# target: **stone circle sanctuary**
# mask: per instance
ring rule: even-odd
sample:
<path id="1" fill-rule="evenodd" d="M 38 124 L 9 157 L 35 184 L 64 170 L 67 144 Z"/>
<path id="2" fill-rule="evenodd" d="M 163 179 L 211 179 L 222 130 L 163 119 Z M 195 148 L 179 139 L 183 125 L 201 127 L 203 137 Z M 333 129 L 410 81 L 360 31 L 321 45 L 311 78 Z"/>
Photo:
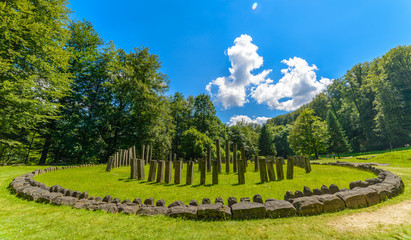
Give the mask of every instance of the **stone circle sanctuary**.
<path id="1" fill-rule="evenodd" d="M 401 194 L 404 189 L 404 183 L 400 177 L 388 171 L 376 168 L 371 164 L 355 164 L 338 161 L 334 163 L 321 163 L 338 167 L 347 167 L 372 172 L 377 177 L 361 181 L 354 181 L 349 184 L 350 189 L 340 188 L 334 184 L 314 189 L 304 187 L 303 191 L 298 190 L 285 192 L 283 200 L 269 198 L 264 201 L 260 194 L 256 194 L 251 201 L 250 197 L 224 199 L 217 197 L 213 203 L 206 195 L 200 202 L 194 198 L 187 204 L 177 199 L 167 205 L 164 200 L 160 199 L 156 201 L 152 198 L 144 199 L 136 198 L 132 201 L 128 199 L 122 200 L 114 196 L 89 196 L 87 191 L 83 192 L 67 189 L 63 186 L 55 185 L 50 187 L 32 178 L 53 171 L 62 171 L 66 169 L 95 166 L 90 165 L 55 167 L 50 167 L 43 170 L 39 169 L 15 178 L 10 184 L 10 189 L 19 197 L 42 203 L 71 206 L 78 209 L 101 210 L 112 213 L 120 213 L 142 215 L 163 215 L 176 218 L 207 220 L 252 219 L 315 215 L 343 210 L 347 208 L 357 208 L 370 206 Z M 152 160 L 152 145 L 142 146 L 139 158 L 136 153 L 136 146 L 126 150 L 121 150 L 110 157 L 105 170 L 109 173 L 113 168 L 122 167 L 130 167 L 130 179 L 145 180 L 147 174 L 147 181 L 152 182 L 172 184 L 181 184 L 183 164 L 187 166 L 185 185 L 192 185 L 195 165 L 200 175 L 200 185 L 205 185 L 207 172 L 212 172 L 212 184 L 217 186 L 219 176 L 223 171 L 221 163 L 225 163 L 225 173 L 235 172 L 238 176 L 238 185 L 245 184 L 246 180 L 246 166 L 250 160 L 246 160 L 244 148 L 240 148 L 239 154 L 230 154 L 230 141 L 226 142 L 225 159 L 221 158 L 220 142 L 216 142 L 216 160 L 211 159 L 211 149 L 208 149 L 206 158 L 185 161 L 170 152 L 166 160 Z M 306 174 L 316 174 L 311 171 L 311 165 L 320 163 L 311 163 L 307 156 L 290 156 L 286 161 L 282 158 L 266 157 L 255 156 L 252 160 L 254 164 L 254 171 L 259 172 L 261 182 L 274 181 L 280 181 L 285 178 L 293 180 L 293 168 L 297 167 L 305 169 Z M 233 153 L 237 153 L 237 144 L 232 144 Z M 149 173 L 145 173 L 144 166 L 149 164 Z M 284 175 L 283 168 L 286 163 L 286 172 Z"/>

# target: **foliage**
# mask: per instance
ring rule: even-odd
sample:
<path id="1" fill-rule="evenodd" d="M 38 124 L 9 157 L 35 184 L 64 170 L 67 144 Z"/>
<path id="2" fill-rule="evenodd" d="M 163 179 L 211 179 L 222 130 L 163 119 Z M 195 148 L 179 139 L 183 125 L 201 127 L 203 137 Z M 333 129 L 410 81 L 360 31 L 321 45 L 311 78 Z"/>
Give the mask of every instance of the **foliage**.
<path id="1" fill-rule="evenodd" d="M 203 158 L 206 156 L 207 150 L 208 148 L 212 148 L 213 146 L 213 142 L 206 134 L 202 133 L 194 128 L 195 127 L 191 127 L 191 128 L 183 133 L 182 142 L 182 146 L 185 151 L 186 155 L 186 158 Z"/>
<path id="2" fill-rule="evenodd" d="M 258 141 L 259 151 L 259 155 L 264 156 L 275 156 L 276 154 L 276 150 L 274 140 L 274 135 L 271 129 L 268 124 L 266 124 L 262 126 L 260 136 Z"/>
<path id="3" fill-rule="evenodd" d="M 314 154 L 316 159 L 318 159 L 318 154 L 322 152 L 326 151 L 328 136 L 326 130 L 326 123 L 318 117 L 313 115 L 313 110 L 309 109 L 305 109 L 299 116 L 291 127 L 289 137 L 288 135 L 288 140 L 292 149 L 299 154 L 309 155 Z"/>
<path id="4" fill-rule="evenodd" d="M 328 143 L 328 151 L 337 153 L 338 157 L 339 159 L 340 157 L 340 153 L 344 152 L 349 151 L 350 147 L 347 140 L 345 135 L 335 115 L 332 111 L 333 110 L 328 110 L 327 115 L 327 131 L 329 136 Z"/>
<path id="5" fill-rule="evenodd" d="M 35 137 L 43 133 L 42 125 L 51 119 L 55 119 L 61 106 L 59 100 L 69 91 L 69 75 L 66 71 L 69 55 L 63 48 L 69 32 L 63 27 L 68 19 L 68 9 L 64 0 L 51 1 L 41 0 L 35 1 L 15 0 L 13 1 L 1 1 L 0 6 L 0 141 L 0 157 L 7 156 L 6 161 L 12 158 L 25 158 L 26 163 L 30 152 L 36 142 Z"/>

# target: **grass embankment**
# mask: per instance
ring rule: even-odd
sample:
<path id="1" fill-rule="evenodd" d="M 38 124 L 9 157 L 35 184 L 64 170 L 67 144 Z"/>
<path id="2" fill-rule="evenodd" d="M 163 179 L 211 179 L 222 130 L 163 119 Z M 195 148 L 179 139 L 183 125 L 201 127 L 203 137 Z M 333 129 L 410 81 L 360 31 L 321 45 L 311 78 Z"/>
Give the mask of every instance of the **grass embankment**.
<path id="1" fill-rule="evenodd" d="M 404 194 L 374 206 L 366 208 L 316 216 L 242 221 L 223 221 L 212 222 L 190 221 L 169 218 L 162 216 L 151 217 L 129 216 L 122 214 L 110 214 L 102 212 L 91 212 L 84 210 L 78 210 L 65 206 L 55 206 L 35 203 L 20 199 L 11 194 L 7 188 L 11 180 L 15 177 L 33 170 L 38 167 L 0 167 L 0 239 L 115 239 L 271 239 L 402 239 L 407 239 L 411 234 L 411 224 L 393 225 L 381 224 L 359 231 L 355 229 L 346 229 L 342 231 L 334 228 L 330 223 L 338 223 L 341 218 L 360 213 L 373 212 L 411 199 L 411 159 L 411 150 L 380 154 L 368 161 L 392 164 L 381 168 L 394 172 L 402 177 L 406 186 Z M 91 181 L 95 180 L 95 186 L 99 180 L 85 170 L 84 175 Z M 136 192 L 131 192 L 129 198 L 142 195 Z M 352 158 L 343 161 L 358 162 L 366 162 Z M 311 187 L 319 187 L 322 183 L 317 183 L 313 186 L 307 183 L 303 183 Z M 194 189 L 197 187 L 176 187 L 176 189 Z M 66 182 L 62 186 L 69 187 L 70 182 Z M 117 176 L 116 181 L 120 183 L 121 176 Z M 275 193 L 263 197 L 275 197 Z M 333 170 L 328 177 L 333 178 Z M 52 174 L 45 174 L 44 176 L 52 176 Z M 124 176 L 128 173 L 125 169 Z M 123 169 L 117 169 L 120 173 Z M 62 171 L 55 174 L 64 173 Z M 162 186 L 152 186 L 157 188 Z"/>
<path id="2" fill-rule="evenodd" d="M 340 187 L 347 188 L 350 182 L 354 180 L 366 180 L 364 179 L 375 177 L 373 173 L 345 168 L 338 168 L 331 166 L 324 166 L 312 165 L 312 173 L 306 174 L 304 169 L 295 168 L 295 178 L 292 180 L 286 180 L 270 182 L 262 184 L 260 183 L 260 177 L 258 172 L 253 172 L 254 165 L 250 164 L 245 175 L 246 181 L 246 185 L 238 185 L 238 175 L 233 173 L 219 175 L 219 185 L 214 185 L 208 184 L 204 186 L 198 185 L 200 181 L 200 173 L 195 171 L 193 185 L 185 185 L 186 165 L 184 166 L 182 180 L 182 184 L 178 185 L 161 183 L 152 183 L 145 181 L 129 180 L 130 168 L 126 167 L 113 169 L 110 173 L 105 172 L 105 167 L 100 166 L 96 167 L 71 169 L 44 174 L 37 177 L 35 179 L 49 186 L 57 184 L 69 189 L 83 191 L 87 191 L 90 196 L 101 196 L 110 195 L 114 197 L 119 197 L 121 200 L 128 199 L 132 200 L 137 197 L 144 199 L 152 197 L 156 200 L 163 199 L 168 203 L 178 200 L 183 200 L 187 205 L 191 199 L 197 199 L 200 203 L 203 198 L 208 197 L 213 201 L 217 197 L 221 197 L 226 201 L 228 197 L 235 196 L 238 200 L 242 197 L 248 197 L 252 198 L 257 193 L 261 195 L 264 199 L 269 198 L 283 199 L 284 194 L 288 190 L 294 191 L 298 189 L 302 191 L 304 186 L 312 188 L 320 188 L 323 183 L 328 186 L 333 183 Z M 207 176 L 207 183 L 211 183 L 212 176 L 210 172 Z M 148 166 L 146 166 L 146 172 L 148 172 Z"/>

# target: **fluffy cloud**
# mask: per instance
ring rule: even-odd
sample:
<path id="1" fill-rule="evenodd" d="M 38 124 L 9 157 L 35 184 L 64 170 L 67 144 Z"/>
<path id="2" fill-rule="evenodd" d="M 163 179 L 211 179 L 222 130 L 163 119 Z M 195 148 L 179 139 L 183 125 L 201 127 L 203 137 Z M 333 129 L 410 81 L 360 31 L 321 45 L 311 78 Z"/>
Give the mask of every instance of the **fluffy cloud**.
<path id="1" fill-rule="evenodd" d="M 312 100 L 315 96 L 324 90 L 331 82 L 331 80 L 327 78 L 322 78 L 317 81 L 317 77 L 314 71 L 319 69 L 314 65 L 310 66 L 304 59 L 296 57 L 281 61 L 289 67 L 286 69 L 282 69 L 281 71 L 284 75 L 275 85 L 271 79 L 264 80 L 265 81 L 252 89 L 251 95 L 259 104 L 263 103 L 268 105 L 272 109 L 276 109 L 290 111 L 295 110 Z"/>
<path id="2" fill-rule="evenodd" d="M 268 119 L 271 119 L 267 117 L 258 117 L 254 119 L 252 119 L 249 117 L 245 115 L 236 115 L 232 117 L 231 117 L 228 123 L 226 123 L 230 125 L 228 126 L 233 126 L 237 124 L 242 122 L 243 123 L 250 124 L 248 123 L 258 124 L 262 125 L 265 124 Z"/>
<path id="3" fill-rule="evenodd" d="M 271 79 L 266 76 L 273 70 L 269 69 L 263 70 L 258 74 L 254 75 L 251 72 L 262 67 L 263 63 L 263 58 L 257 54 L 258 47 L 252 43 L 252 38 L 248 35 L 244 34 L 234 40 L 234 46 L 228 48 L 226 53 L 231 63 L 231 68 L 229 68 L 230 76 L 226 77 L 220 77 L 210 82 L 206 87 L 206 89 L 214 100 L 214 102 L 221 104 L 225 109 L 236 106 L 241 107 L 248 102 L 249 95 L 260 104 L 266 104 L 272 109 L 291 111 L 296 109 L 309 102 L 319 93 L 323 91 L 332 81 L 327 78 L 322 78 L 318 81 L 315 71 L 319 69 L 314 65 L 309 65 L 304 59 L 296 57 L 281 61 L 289 67 L 280 71 L 284 76 L 276 83 Z"/>
<path id="4" fill-rule="evenodd" d="M 226 77 L 220 77 L 207 84 L 206 89 L 215 100 L 215 102 L 219 103 L 226 109 L 235 106 L 244 106 L 244 104 L 248 102 L 246 90 L 251 84 L 256 85 L 264 81 L 271 70 L 265 70 L 256 75 L 251 74 L 251 71 L 260 68 L 263 64 L 263 58 L 257 54 L 258 47 L 252 43 L 252 38 L 248 35 L 242 35 L 234 40 L 235 45 L 227 49 L 227 54 L 231 63 L 231 68 L 229 68 L 230 76 Z M 212 90 L 213 85 L 218 88 L 217 92 Z"/>

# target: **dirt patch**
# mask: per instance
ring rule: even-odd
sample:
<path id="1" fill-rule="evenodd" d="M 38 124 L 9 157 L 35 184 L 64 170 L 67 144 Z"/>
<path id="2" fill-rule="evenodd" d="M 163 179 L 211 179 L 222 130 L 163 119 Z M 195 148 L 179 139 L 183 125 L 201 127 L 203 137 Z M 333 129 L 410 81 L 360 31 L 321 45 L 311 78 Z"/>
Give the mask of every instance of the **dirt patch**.
<path id="1" fill-rule="evenodd" d="M 353 214 L 348 216 L 344 216 L 334 221 L 327 224 L 339 230 L 344 231 L 355 231 L 362 230 L 379 227 L 382 225 L 390 225 L 411 224 L 411 201 L 408 200 L 404 202 L 390 206 L 386 206 L 377 210 L 373 212 L 366 212 Z"/>

